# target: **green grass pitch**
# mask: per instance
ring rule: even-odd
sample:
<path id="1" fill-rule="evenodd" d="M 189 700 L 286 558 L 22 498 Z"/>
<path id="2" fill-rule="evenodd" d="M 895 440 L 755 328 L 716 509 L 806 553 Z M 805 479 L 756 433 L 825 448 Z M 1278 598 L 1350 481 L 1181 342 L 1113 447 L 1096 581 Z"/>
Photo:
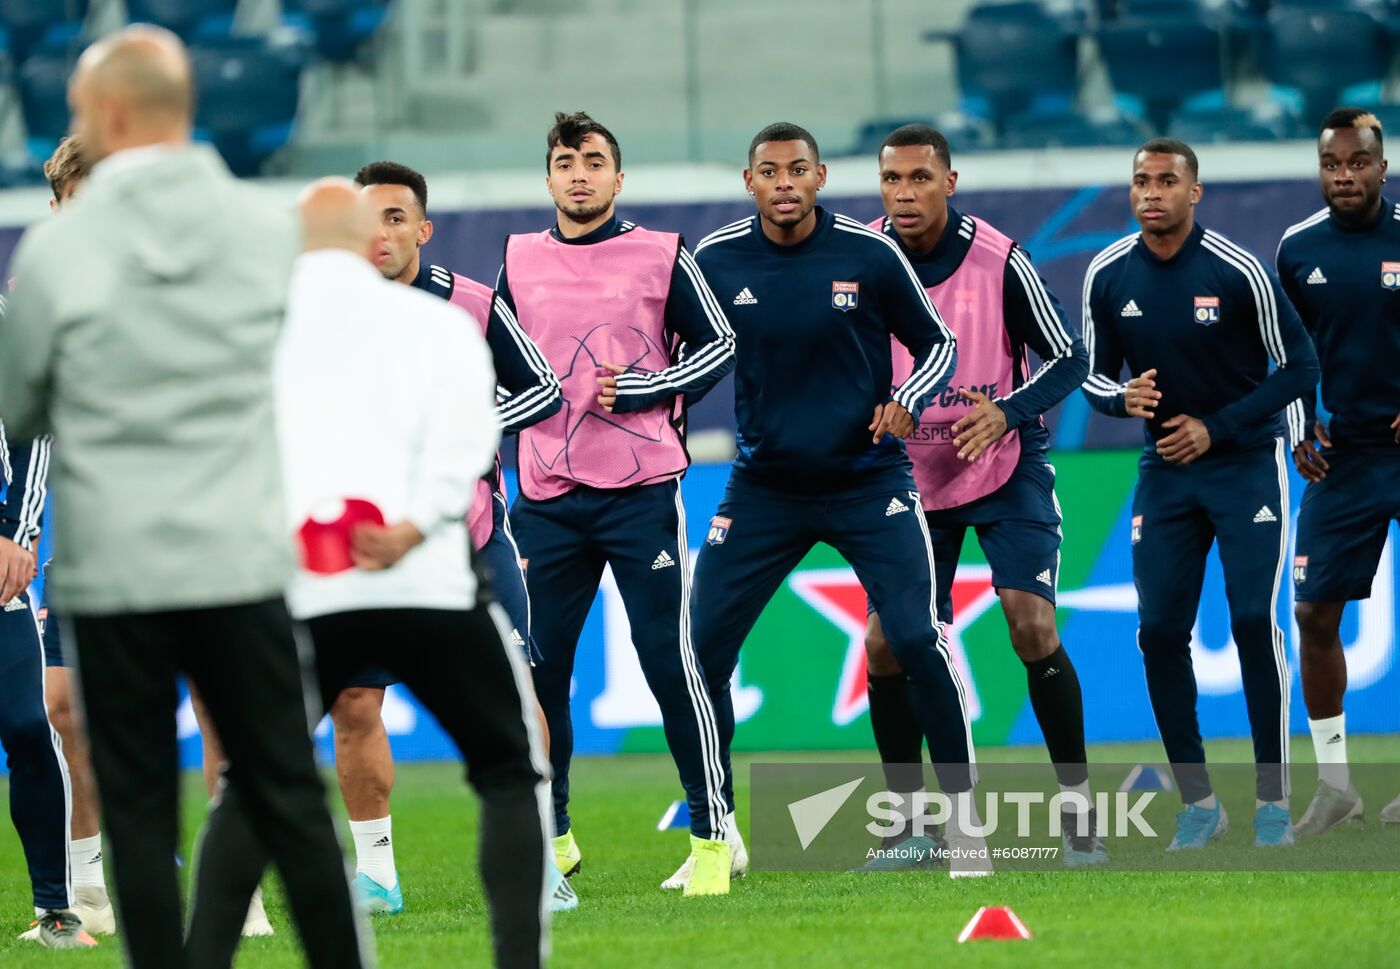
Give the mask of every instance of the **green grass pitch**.
<path id="1" fill-rule="evenodd" d="M 656 833 L 654 824 L 679 789 L 669 760 L 651 756 L 579 759 L 574 771 L 574 827 L 586 860 L 574 883 L 584 901 L 580 910 L 555 918 L 553 966 L 622 969 L 896 966 L 1037 967 L 1267 967 L 1375 969 L 1400 965 L 1400 873 L 1149 873 L 1105 872 L 1000 873 L 989 879 L 952 881 L 942 873 L 856 874 L 755 874 L 735 884 L 728 898 L 685 899 L 657 888 L 685 856 L 685 832 Z M 474 867 L 476 808 L 455 764 L 400 765 L 393 803 L 398 861 L 407 912 L 373 923 L 381 966 L 439 969 L 489 965 L 483 900 Z M 0 966 L 10 969 L 79 965 L 89 969 L 121 966 L 120 942 L 106 937 L 96 952 L 52 952 L 14 939 L 30 922 L 30 895 L 18 841 L 9 824 L 0 824 Z M 1029 942 L 956 944 L 956 935 L 979 905 L 1010 904 L 1036 936 Z M 244 942 L 239 967 L 289 967 L 301 965 L 280 893 L 270 884 L 267 904 L 278 937 Z M 1355 737 L 1349 739 L 1353 761 L 1397 762 L 1400 738 Z M 1128 763 L 1161 760 L 1156 744 L 1094 747 L 1091 760 Z M 875 755 L 846 752 L 737 758 L 739 784 L 745 785 L 747 759 L 862 761 Z M 187 853 L 204 807 L 199 779 L 191 773 L 186 782 Z M 979 751 L 982 760 L 1044 759 L 1043 750 L 1024 748 Z M 1211 759 L 1240 761 L 1249 755 L 1244 742 L 1211 743 Z M 1293 744 L 1297 757 L 1310 759 L 1310 743 L 1301 736 Z M 1298 790 L 1294 797 L 1295 818 L 1311 792 Z M 1248 829 L 1248 815 L 1241 805 L 1235 824 Z M 1367 804 L 1370 825 L 1380 804 Z"/>

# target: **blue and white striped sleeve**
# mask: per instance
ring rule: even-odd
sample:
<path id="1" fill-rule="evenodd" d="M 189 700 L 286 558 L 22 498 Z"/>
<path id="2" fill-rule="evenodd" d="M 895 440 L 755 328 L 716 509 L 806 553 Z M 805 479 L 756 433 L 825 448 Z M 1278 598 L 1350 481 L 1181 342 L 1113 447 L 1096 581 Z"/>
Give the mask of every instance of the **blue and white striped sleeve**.
<path id="1" fill-rule="evenodd" d="M 2 425 L 0 427 L 0 459 L 3 459 L 6 486 L 4 501 L 0 505 L 0 537 L 6 538 L 31 551 L 35 549 L 42 526 L 43 511 L 47 494 L 47 479 L 52 440 L 46 436 L 9 447 L 5 444 Z"/>
<path id="2" fill-rule="evenodd" d="M 631 371 L 617 376 L 617 396 L 613 411 L 620 413 L 639 411 L 659 404 L 668 404 L 675 396 L 684 395 L 688 404 L 693 404 L 733 369 L 735 362 L 735 338 L 732 328 L 694 258 L 681 241 L 678 249 L 665 311 L 667 328 L 680 339 L 682 345 L 678 362 L 662 370 L 653 372 Z"/>
<path id="3" fill-rule="evenodd" d="M 521 327 L 516 316 L 503 265 L 498 277 L 486 330 L 486 339 L 492 354 L 497 380 L 497 406 L 503 434 L 515 433 L 552 416 L 562 408 L 562 392 L 560 382 L 544 355 Z"/>
<path id="4" fill-rule="evenodd" d="M 1008 257 L 1003 288 L 1004 318 L 1013 340 L 1032 348 L 1044 363 L 1023 385 L 995 401 L 1005 414 L 1009 427 L 1018 427 L 1044 413 L 1064 399 L 1085 381 L 1089 369 L 1088 352 L 1079 336 L 1070 330 L 1063 307 L 1050 291 L 1024 251 L 1015 246 Z"/>
<path id="5" fill-rule="evenodd" d="M 1081 388 L 1092 409 L 1108 416 L 1124 418 L 1128 416 L 1125 397 L 1126 385 L 1119 380 L 1124 364 L 1124 354 L 1113 324 L 1111 311 L 1099 312 L 1100 297 L 1095 285 L 1102 267 L 1124 253 L 1132 243 L 1125 238 L 1099 253 L 1091 262 L 1086 272 L 1082 296 L 1082 320 L 1083 338 L 1089 359 L 1089 372 Z"/>

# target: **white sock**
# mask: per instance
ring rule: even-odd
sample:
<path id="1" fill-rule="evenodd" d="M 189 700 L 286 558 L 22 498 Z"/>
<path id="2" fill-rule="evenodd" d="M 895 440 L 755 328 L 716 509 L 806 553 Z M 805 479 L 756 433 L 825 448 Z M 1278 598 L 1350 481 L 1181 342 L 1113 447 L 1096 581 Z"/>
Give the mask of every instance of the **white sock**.
<path id="1" fill-rule="evenodd" d="M 1344 791 L 1350 786 L 1346 746 L 1345 713 L 1319 720 L 1308 719 L 1314 746 L 1320 779 L 1336 789 Z"/>
<path id="2" fill-rule="evenodd" d="M 1196 806 L 1212 810 L 1216 808 L 1218 803 L 1216 797 L 1213 793 L 1207 797 L 1192 803 Z"/>
<path id="3" fill-rule="evenodd" d="M 1281 808 L 1287 811 L 1289 808 L 1289 800 L 1286 798 L 1276 801 L 1267 801 L 1256 799 L 1256 810 L 1266 804 L 1272 804 Z"/>
<path id="4" fill-rule="evenodd" d="M 70 844 L 70 864 L 72 871 L 72 880 L 74 887 L 105 887 L 105 882 L 101 836 L 100 832 L 92 837 L 72 840 Z"/>
<path id="5" fill-rule="evenodd" d="M 356 872 L 364 874 L 386 889 L 391 890 L 398 884 L 392 845 L 391 826 L 391 815 L 380 819 L 349 822 L 357 857 Z"/>

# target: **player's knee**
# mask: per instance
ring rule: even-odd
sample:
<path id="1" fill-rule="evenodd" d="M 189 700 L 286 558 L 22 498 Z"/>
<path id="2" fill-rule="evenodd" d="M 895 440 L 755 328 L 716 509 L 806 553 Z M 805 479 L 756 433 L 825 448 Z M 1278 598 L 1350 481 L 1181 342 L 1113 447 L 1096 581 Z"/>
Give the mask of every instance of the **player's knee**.
<path id="1" fill-rule="evenodd" d="M 343 737 L 369 735 L 382 728 L 381 710 L 383 694 L 381 690 L 365 688 L 350 688 L 343 691 L 332 706 L 331 715 L 337 735 Z"/>
<path id="2" fill-rule="evenodd" d="M 1309 651 L 1327 651 L 1339 645 L 1339 624 L 1341 612 L 1334 604 L 1305 602 L 1300 601 L 1295 604 L 1294 616 L 1300 631 L 1300 648 Z"/>
<path id="3" fill-rule="evenodd" d="M 27 760 L 41 750 L 52 747 L 53 742 L 50 724 L 42 708 L 25 704 L 22 708 L 17 705 L 8 710 L 0 703 L 0 742 L 12 759 Z"/>
<path id="4" fill-rule="evenodd" d="M 1007 613 L 1007 618 L 1010 641 L 1019 659 L 1026 663 L 1039 661 L 1052 655 L 1059 648 L 1059 639 L 1053 609 L 1022 612 L 1018 614 Z"/>
<path id="5" fill-rule="evenodd" d="M 1182 621 L 1180 617 L 1156 617 L 1142 616 L 1140 620 L 1138 635 L 1138 646 L 1145 656 L 1168 654 L 1184 650 L 1189 652 L 1191 639 L 1191 623 Z"/>
<path id="6" fill-rule="evenodd" d="M 1231 624 L 1232 632 L 1237 643 L 1247 641 L 1252 638 L 1267 637 L 1272 635 L 1275 618 L 1271 607 L 1272 602 L 1264 606 L 1260 606 L 1231 610 Z"/>
<path id="7" fill-rule="evenodd" d="M 893 676 L 903 672 L 882 629 L 878 624 L 874 624 L 867 632 L 865 642 L 868 675 L 882 677 Z"/>

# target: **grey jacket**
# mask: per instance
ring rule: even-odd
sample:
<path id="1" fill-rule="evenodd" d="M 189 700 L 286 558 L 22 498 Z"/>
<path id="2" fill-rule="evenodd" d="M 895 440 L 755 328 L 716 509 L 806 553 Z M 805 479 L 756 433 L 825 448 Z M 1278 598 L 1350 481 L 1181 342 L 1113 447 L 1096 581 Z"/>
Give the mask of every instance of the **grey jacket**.
<path id="1" fill-rule="evenodd" d="M 15 284 L 0 331 L 0 418 L 14 438 L 54 434 L 52 484 L 56 552 L 51 580 L 58 608 L 82 615 L 233 605 L 281 595 L 294 563 L 285 525 L 271 386 L 271 363 L 299 241 L 295 218 L 234 179 L 213 150 L 197 145 L 164 150 L 135 163 L 98 171 L 72 206 L 26 231 L 10 267 Z"/>

